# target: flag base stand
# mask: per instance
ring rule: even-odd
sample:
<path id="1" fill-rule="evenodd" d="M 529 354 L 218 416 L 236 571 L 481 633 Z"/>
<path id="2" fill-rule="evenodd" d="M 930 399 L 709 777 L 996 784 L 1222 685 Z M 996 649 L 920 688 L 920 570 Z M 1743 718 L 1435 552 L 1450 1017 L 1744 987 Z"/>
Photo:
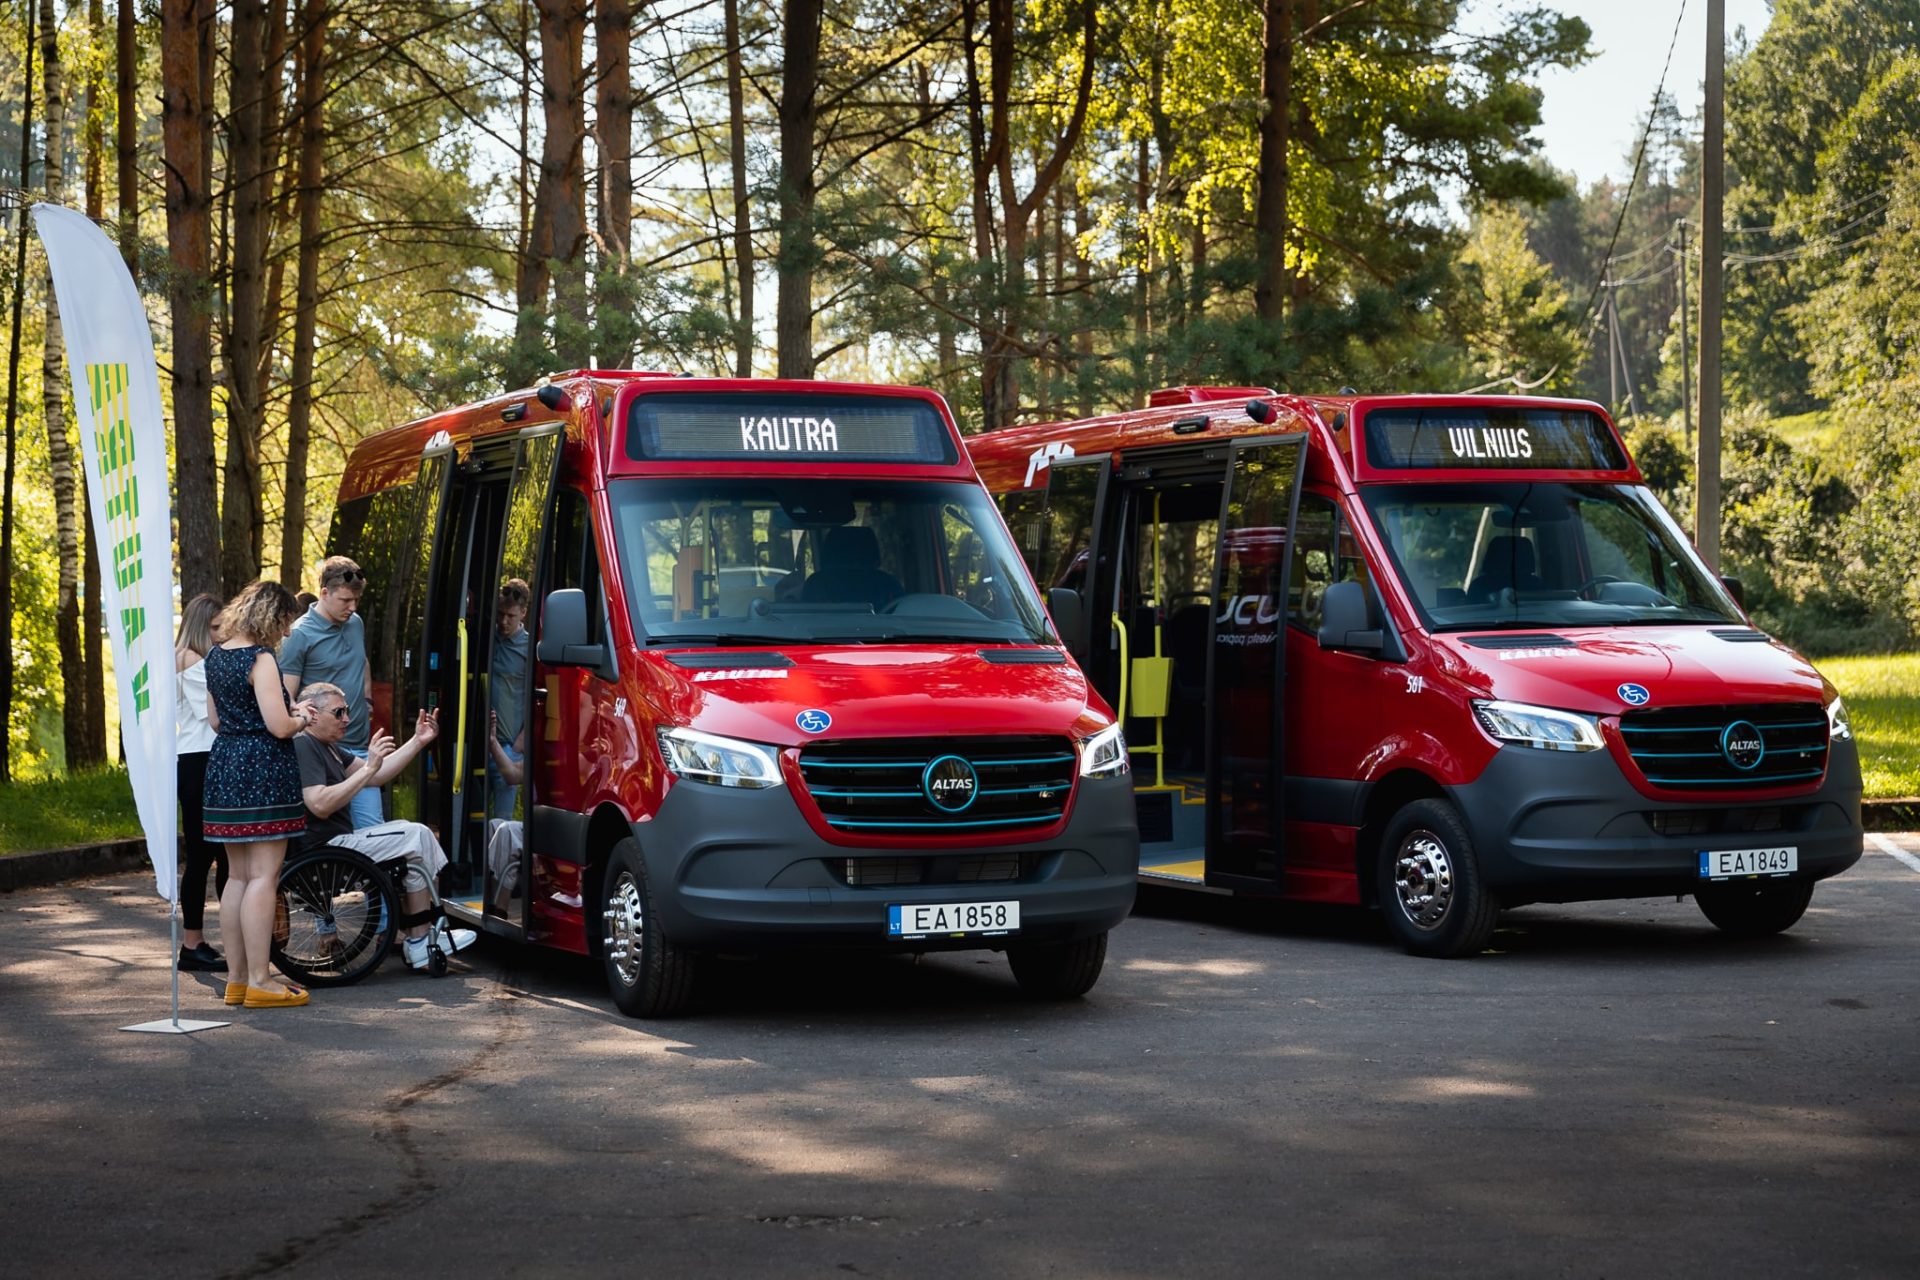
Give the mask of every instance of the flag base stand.
<path id="1" fill-rule="evenodd" d="M 170 934 L 172 957 L 172 989 L 171 1016 L 167 1019 L 157 1020 L 118 1028 L 125 1032 L 172 1034 L 187 1034 L 232 1025 L 225 1021 L 183 1020 L 179 1019 L 179 979 L 178 958 L 180 947 L 180 928 L 177 892 L 170 908 Z"/>
<path id="2" fill-rule="evenodd" d="M 192 1020 L 180 1021 L 163 1019 L 119 1028 L 120 1031 L 172 1034 L 185 1034 L 232 1025 L 222 1021 L 200 1021 Z"/>

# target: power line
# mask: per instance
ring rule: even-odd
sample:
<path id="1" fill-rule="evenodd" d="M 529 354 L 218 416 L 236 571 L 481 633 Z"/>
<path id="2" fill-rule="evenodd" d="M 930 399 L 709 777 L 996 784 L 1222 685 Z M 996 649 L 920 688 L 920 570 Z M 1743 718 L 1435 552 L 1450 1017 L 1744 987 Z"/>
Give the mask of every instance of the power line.
<path id="1" fill-rule="evenodd" d="M 1633 168 L 1603 260 L 1602 270 L 1593 285 L 1583 312 L 1589 316 L 1595 315 L 1594 309 L 1606 277 L 1606 264 L 1610 263 L 1621 232 L 1636 184 L 1644 163 L 1647 146 L 1657 114 L 1658 108 L 1686 10 L 1686 0 L 1682 0 L 1659 81 L 1651 101 L 1642 135 L 1636 150 Z"/>

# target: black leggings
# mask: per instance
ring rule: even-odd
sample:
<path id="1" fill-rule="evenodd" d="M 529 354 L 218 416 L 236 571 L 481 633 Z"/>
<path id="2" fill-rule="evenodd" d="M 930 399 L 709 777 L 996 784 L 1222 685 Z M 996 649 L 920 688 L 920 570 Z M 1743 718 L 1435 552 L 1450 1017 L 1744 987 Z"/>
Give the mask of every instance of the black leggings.
<path id="1" fill-rule="evenodd" d="M 202 930 L 209 867 L 215 867 L 216 895 L 223 893 L 229 876 L 229 865 L 224 845 L 209 842 L 204 836 L 203 817 L 206 772 L 210 752 L 179 754 L 177 773 L 178 799 L 183 816 L 181 908 L 183 928 L 190 930 Z"/>

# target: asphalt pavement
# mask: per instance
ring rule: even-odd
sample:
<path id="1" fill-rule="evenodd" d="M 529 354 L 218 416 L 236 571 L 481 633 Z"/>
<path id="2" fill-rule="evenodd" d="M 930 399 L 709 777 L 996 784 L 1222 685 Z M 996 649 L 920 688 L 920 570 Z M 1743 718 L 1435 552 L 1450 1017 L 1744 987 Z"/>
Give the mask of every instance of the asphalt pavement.
<path id="1" fill-rule="evenodd" d="M 212 975 L 182 975 L 183 1017 L 230 1018 L 234 1025 L 188 1037 L 121 1033 L 118 1028 L 167 1013 L 166 922 L 148 876 L 130 875 L 0 896 L 0 1272 L 9 1276 L 550 1275 L 593 1273 L 783 1276 L 1914 1276 L 1920 1273 L 1920 837 L 1895 837 L 1817 892 L 1806 920 L 1782 937 L 1737 943 L 1672 899 L 1531 908 L 1506 914 L 1492 953 L 1464 962 L 1419 961 L 1395 951 L 1366 912 L 1272 907 L 1155 890 L 1113 937 L 1105 978 L 1087 999 L 1053 1006 L 1022 1001 L 1000 956 L 806 958 L 713 965 L 696 1017 L 649 1025 L 618 1016 L 587 962 L 488 943 L 437 981 L 389 963 L 358 987 L 318 992 L 304 1010 L 225 1011 Z"/>

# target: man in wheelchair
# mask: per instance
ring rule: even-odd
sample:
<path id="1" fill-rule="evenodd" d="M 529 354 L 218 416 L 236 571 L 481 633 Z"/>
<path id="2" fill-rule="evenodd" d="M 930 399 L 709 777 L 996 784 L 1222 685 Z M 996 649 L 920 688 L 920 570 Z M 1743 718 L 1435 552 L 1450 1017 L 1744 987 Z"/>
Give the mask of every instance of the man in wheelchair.
<path id="1" fill-rule="evenodd" d="M 438 930 L 440 950 L 449 954 L 471 946 L 478 936 L 471 930 L 449 928 L 431 887 L 448 860 L 434 832 L 423 824 L 403 820 L 357 829 L 352 825 L 351 800 L 364 789 L 377 789 L 396 776 L 437 736 L 437 711 L 421 711 L 408 742 L 396 747 L 390 733 L 373 732 L 364 761 L 338 747 L 347 730 L 351 711 L 343 691 L 329 683 L 313 683 L 301 690 L 300 699 L 310 700 L 318 713 L 311 725 L 294 739 L 308 821 L 298 852 L 330 844 L 358 852 L 376 863 L 406 860 L 399 886 L 403 895 L 403 955 L 408 968 L 424 972 L 430 966 L 429 931 Z"/>

